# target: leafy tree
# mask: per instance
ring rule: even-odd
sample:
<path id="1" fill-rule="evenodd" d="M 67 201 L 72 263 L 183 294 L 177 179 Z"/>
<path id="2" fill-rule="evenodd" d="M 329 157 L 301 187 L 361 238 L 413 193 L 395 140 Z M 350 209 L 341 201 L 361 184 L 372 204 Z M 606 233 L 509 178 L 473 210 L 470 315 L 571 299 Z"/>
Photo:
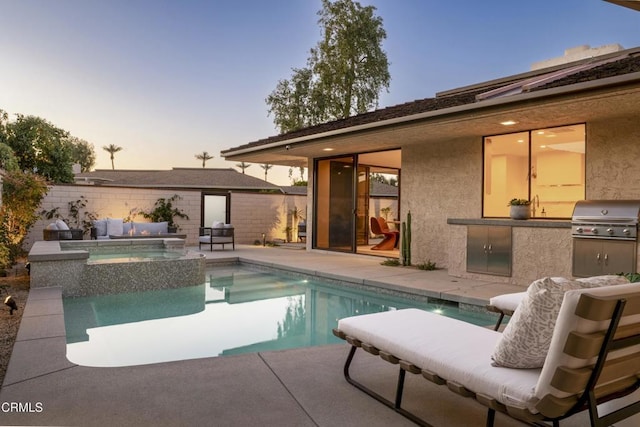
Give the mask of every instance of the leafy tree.
<path id="1" fill-rule="evenodd" d="M 114 170 L 115 169 L 114 164 L 114 154 L 122 150 L 124 148 L 114 145 L 115 144 L 111 144 L 108 146 L 103 146 L 103 150 L 107 151 L 110 155 L 110 158 L 112 166 L 112 170 Z"/>
<path id="2" fill-rule="evenodd" d="M 8 132 L 7 134 L 8 113 L 1 109 L 0 110 L 0 143 L 7 144 Z"/>
<path id="3" fill-rule="evenodd" d="M 289 178 L 291 181 L 293 186 L 307 186 L 308 182 L 304 178 L 305 167 L 301 166 L 299 167 L 298 167 L 300 175 L 299 179 L 294 178 L 293 175 L 293 169 L 291 166 L 289 169 Z"/>
<path id="4" fill-rule="evenodd" d="M 268 171 L 274 166 L 270 164 L 260 164 L 261 168 L 264 170 L 265 180 L 266 181 L 267 181 L 267 177 Z"/>
<path id="5" fill-rule="evenodd" d="M 17 121 L 5 124 L 6 142 L 13 150 L 17 158 L 21 170 L 34 172 L 54 182 L 73 182 L 72 163 L 72 145 L 70 141 L 68 132 L 55 126 L 44 119 L 39 117 L 17 114 Z"/>
<path id="6" fill-rule="evenodd" d="M 379 93 L 383 89 L 388 89 L 390 83 L 389 64 L 386 54 L 381 45 L 386 36 L 381 17 L 375 16 L 376 7 L 370 6 L 364 7 L 352 0 L 322 0 L 322 9 L 318 12 L 322 35 L 322 39 L 310 52 L 306 68 L 293 68 L 293 75 L 290 80 L 280 80 L 274 90 L 265 100 L 269 108 L 268 113 L 274 115 L 274 124 L 283 133 L 328 121 L 345 118 L 355 114 L 363 113 L 378 106 Z"/>
<path id="7" fill-rule="evenodd" d="M 205 168 L 205 162 L 214 158 L 214 156 L 210 155 L 209 154 L 207 151 L 203 151 L 202 153 L 195 155 L 195 158 L 202 161 L 202 167 Z"/>
<path id="8" fill-rule="evenodd" d="M 19 164 L 17 159 L 12 149 L 6 144 L 0 142 L 0 169 L 7 171 L 14 171 L 19 170 Z"/>
<path id="9" fill-rule="evenodd" d="M 237 164 L 236 163 L 236 167 L 240 168 L 243 174 L 245 174 L 245 170 L 251 166 L 252 165 L 244 162 L 242 162 Z"/>
<path id="10" fill-rule="evenodd" d="M 73 136 L 69 138 L 72 145 L 72 156 L 73 162 L 79 164 L 82 172 L 88 172 L 94 167 L 96 159 L 96 155 L 93 144 L 91 144 L 85 140 Z"/>
<path id="11" fill-rule="evenodd" d="M 320 105 L 315 105 L 315 100 L 312 93 L 313 87 L 313 71 L 309 68 L 298 69 L 294 68 L 291 80 L 280 80 L 275 89 L 265 100 L 269 107 L 268 113 L 274 115 L 274 123 L 281 133 L 283 133 L 319 123 L 322 121 Z"/>
<path id="12" fill-rule="evenodd" d="M 36 211 L 47 191 L 47 186 L 44 178 L 36 174 L 17 170 L 3 174 L 2 199 L 2 206 L 0 206 L 0 269 L 5 269 L 14 264 L 18 256 L 22 254 L 22 244 L 29 230 L 39 217 Z"/>
<path id="13" fill-rule="evenodd" d="M 398 184 L 397 178 L 391 176 L 389 177 L 379 173 L 373 173 L 370 177 L 370 181 L 373 182 L 378 182 L 389 185 L 393 186 L 397 186 Z"/>

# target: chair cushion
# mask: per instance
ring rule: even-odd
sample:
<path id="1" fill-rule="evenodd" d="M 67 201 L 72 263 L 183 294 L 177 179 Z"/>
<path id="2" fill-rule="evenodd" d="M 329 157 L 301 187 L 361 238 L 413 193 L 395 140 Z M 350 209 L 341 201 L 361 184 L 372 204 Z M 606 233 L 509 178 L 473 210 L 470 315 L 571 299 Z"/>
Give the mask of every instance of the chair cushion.
<path id="1" fill-rule="evenodd" d="M 63 220 L 59 219 L 55 222 L 58 230 L 69 230 L 69 228 L 68 226 Z"/>
<path id="2" fill-rule="evenodd" d="M 107 235 L 122 235 L 123 233 L 123 219 L 117 218 L 118 219 L 108 218 L 107 221 Z"/>
<path id="3" fill-rule="evenodd" d="M 340 319 L 337 328 L 348 335 L 370 344 L 399 358 L 431 372 L 449 381 L 460 384 L 473 392 L 493 397 L 500 402 L 514 407 L 532 409 L 537 401 L 532 395 L 541 369 L 520 370 L 494 367 L 491 363 L 490 356 L 501 334 L 495 331 L 458 320 L 416 309 L 403 309 Z"/>
<path id="4" fill-rule="evenodd" d="M 623 284 L 629 281 L 622 276 L 609 275 L 582 279 L 574 281 L 563 278 L 545 278 L 534 281 L 530 286 L 505 329 L 502 338 L 498 343 L 492 356 L 494 363 L 498 366 L 514 368 L 538 368 L 543 366 L 550 345 L 553 332 L 565 292 L 571 290 Z"/>
<path id="5" fill-rule="evenodd" d="M 511 293 L 507 294 L 499 295 L 490 299 L 489 304 L 494 307 L 503 311 L 515 311 L 518 305 L 527 293 L 525 292 L 520 292 L 516 293 Z"/>
<path id="6" fill-rule="evenodd" d="M 101 219 L 99 220 L 94 220 L 93 223 L 93 227 L 95 228 L 97 237 L 106 236 L 107 236 L 107 219 Z"/>

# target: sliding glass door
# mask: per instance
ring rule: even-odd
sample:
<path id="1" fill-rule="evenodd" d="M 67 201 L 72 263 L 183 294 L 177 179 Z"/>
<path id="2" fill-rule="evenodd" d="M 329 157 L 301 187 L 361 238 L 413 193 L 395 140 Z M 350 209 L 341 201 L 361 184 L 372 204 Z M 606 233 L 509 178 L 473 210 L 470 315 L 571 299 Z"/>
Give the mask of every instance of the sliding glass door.
<path id="1" fill-rule="evenodd" d="M 315 225 L 313 243 L 313 248 L 355 253 L 371 253 L 371 245 L 370 238 L 380 238 L 380 236 L 372 236 L 369 227 L 370 217 L 383 217 L 392 223 L 399 215 L 398 209 L 400 150 L 390 150 L 383 152 L 361 153 L 317 160 L 315 166 Z M 388 251 L 383 254 L 375 250 L 373 254 L 384 256 L 393 256 L 393 251 Z"/>
<path id="2" fill-rule="evenodd" d="M 354 171 L 355 159 L 353 155 L 345 157 L 321 160 L 317 164 L 316 221 L 316 227 L 314 238 L 316 248 L 348 252 L 353 252 L 355 248 L 354 237 Z"/>

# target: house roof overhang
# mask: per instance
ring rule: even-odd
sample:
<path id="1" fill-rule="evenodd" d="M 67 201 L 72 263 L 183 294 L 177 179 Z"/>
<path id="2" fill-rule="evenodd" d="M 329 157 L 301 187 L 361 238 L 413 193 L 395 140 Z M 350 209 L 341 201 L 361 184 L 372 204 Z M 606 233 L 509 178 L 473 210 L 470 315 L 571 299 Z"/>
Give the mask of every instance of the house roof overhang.
<path id="1" fill-rule="evenodd" d="M 617 76 L 491 99 L 348 127 L 255 145 L 251 144 L 223 151 L 222 155 L 228 160 L 295 166 L 306 166 L 308 159 L 352 153 L 360 153 L 400 148 L 414 144 L 438 143 L 446 140 L 491 135 L 627 116 L 639 117 L 640 113 L 640 71 Z M 509 120 L 516 121 L 515 125 L 506 127 L 500 123 Z"/>
<path id="2" fill-rule="evenodd" d="M 605 0 L 605 1 L 621 6 L 640 11 L 640 0 Z"/>

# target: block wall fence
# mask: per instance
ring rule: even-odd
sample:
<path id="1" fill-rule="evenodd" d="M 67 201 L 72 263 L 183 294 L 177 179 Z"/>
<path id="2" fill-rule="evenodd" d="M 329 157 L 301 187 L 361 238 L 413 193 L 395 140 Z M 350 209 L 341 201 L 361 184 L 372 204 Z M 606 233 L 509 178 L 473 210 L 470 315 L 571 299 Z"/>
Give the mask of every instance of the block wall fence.
<path id="1" fill-rule="evenodd" d="M 135 212 L 152 210 L 155 202 L 160 198 L 169 198 L 176 194 L 182 198 L 173 205 L 186 213 L 190 219 L 175 218 L 175 223 L 179 225 L 179 234 L 186 234 L 186 245 L 192 246 L 197 245 L 201 216 L 202 196 L 200 190 L 160 189 L 65 184 L 51 186 L 38 211 L 49 211 L 57 207 L 63 219 L 69 218 L 68 203 L 79 199 L 84 195 L 87 205 L 84 211 L 93 213 L 99 218 L 123 218 L 132 217 L 133 221 L 146 222 L 145 218 L 140 215 L 134 216 Z M 295 207 L 306 216 L 307 196 L 276 194 L 231 192 L 231 223 L 235 226 L 236 244 L 252 244 L 257 240 L 261 240 L 264 232 L 268 242 L 276 239 L 283 240 L 287 239 L 287 227 L 291 227 L 293 241 L 297 235 L 290 213 Z M 28 252 L 35 241 L 43 240 L 43 229 L 53 221 L 41 218 L 31 229 L 25 241 L 24 247 Z M 70 223 L 70 228 L 79 228 L 76 224 Z M 87 232 L 84 239 L 90 239 Z"/>

